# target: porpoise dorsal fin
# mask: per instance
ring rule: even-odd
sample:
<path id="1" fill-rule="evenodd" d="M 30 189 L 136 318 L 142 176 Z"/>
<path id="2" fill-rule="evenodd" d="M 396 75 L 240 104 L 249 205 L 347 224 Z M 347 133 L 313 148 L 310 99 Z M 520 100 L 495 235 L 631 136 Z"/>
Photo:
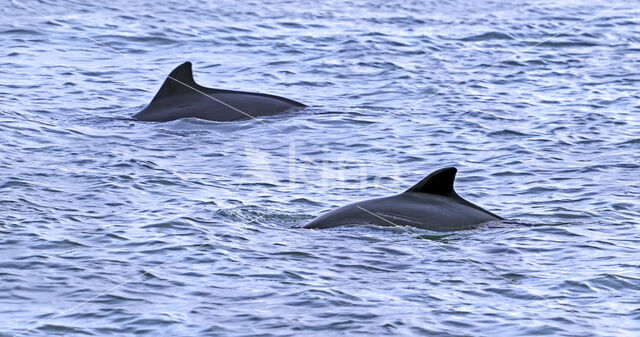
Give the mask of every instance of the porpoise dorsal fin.
<path id="1" fill-rule="evenodd" d="M 445 196 L 453 199 L 462 204 L 486 213 L 498 219 L 502 219 L 502 218 L 464 199 L 457 194 L 453 188 L 454 181 L 457 170 L 454 166 L 437 170 L 433 172 L 409 189 L 405 192 L 424 193 Z"/>
<path id="2" fill-rule="evenodd" d="M 454 166 L 437 170 L 433 172 L 416 184 L 407 190 L 406 192 L 426 193 L 438 195 L 449 196 L 457 195 L 453 188 L 454 181 L 457 170 Z"/>
<path id="3" fill-rule="evenodd" d="M 174 95 L 183 93 L 192 92 L 200 90 L 200 86 L 194 82 L 191 62 L 184 62 L 184 63 L 175 68 L 168 76 L 159 90 L 152 100 L 152 102 Z"/>

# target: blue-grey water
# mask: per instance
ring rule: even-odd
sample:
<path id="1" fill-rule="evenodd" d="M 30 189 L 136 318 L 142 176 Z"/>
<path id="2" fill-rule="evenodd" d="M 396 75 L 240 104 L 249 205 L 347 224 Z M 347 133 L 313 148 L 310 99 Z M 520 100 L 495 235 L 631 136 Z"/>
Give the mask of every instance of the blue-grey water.
<path id="1" fill-rule="evenodd" d="M 0 336 L 113 335 L 176 336 L 419 335 L 440 336 L 634 336 L 640 329 L 640 2 L 636 1 L 285 1 L 92 1 L 18 0 L 0 4 L 0 294 Z M 471 201 L 510 220 L 470 230 L 444 234 L 409 228 L 340 228 L 316 231 L 293 228 L 328 210 L 346 203 L 401 192 L 434 170 L 446 166 L 458 166 L 457 192 Z M 196 81 L 205 86 L 271 93 L 304 102 L 311 108 L 287 115 L 226 123 L 186 120 L 163 123 L 137 122 L 129 118 L 150 101 L 169 71 L 187 59 L 193 62 Z"/>

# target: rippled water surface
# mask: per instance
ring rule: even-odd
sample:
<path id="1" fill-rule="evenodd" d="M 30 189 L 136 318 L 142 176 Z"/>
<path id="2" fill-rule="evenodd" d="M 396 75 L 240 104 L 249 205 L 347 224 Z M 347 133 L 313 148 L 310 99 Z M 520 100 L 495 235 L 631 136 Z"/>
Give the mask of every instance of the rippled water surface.
<path id="1" fill-rule="evenodd" d="M 633 335 L 640 331 L 640 9 L 638 1 L 348 1 L 280 1 L 258 2 L 214 1 L 19 1 L 1 3 L 0 124 L 0 336 L 143 335 L 147 336 L 428 335 L 434 336 Z M 336 206 L 403 191 L 435 169 L 447 166 L 459 167 L 456 189 L 462 196 L 510 220 L 452 234 L 406 228 L 342 228 L 306 231 L 295 227 Z M 166 76 L 178 63 L 193 61 L 196 80 L 205 86 L 272 93 L 303 102 L 311 108 L 287 115 L 227 123 L 186 120 L 163 123 L 138 122 L 129 118 L 149 102 Z"/>

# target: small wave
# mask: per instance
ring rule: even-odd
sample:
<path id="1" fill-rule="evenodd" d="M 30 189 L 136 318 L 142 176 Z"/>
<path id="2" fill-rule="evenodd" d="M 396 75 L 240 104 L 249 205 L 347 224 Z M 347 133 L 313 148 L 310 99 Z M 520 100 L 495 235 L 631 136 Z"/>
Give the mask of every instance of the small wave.
<path id="1" fill-rule="evenodd" d="M 107 41 L 112 42 L 119 42 L 123 43 L 127 42 L 140 43 L 147 43 L 153 45 L 168 45 L 177 43 L 178 41 L 167 37 L 155 36 L 134 36 L 116 35 L 110 34 L 112 35 L 100 35 L 95 37 L 95 39 L 102 42 L 107 43 Z"/>
<path id="2" fill-rule="evenodd" d="M 44 35 L 44 34 L 40 32 L 35 30 L 25 29 L 11 29 L 9 30 L 2 31 L 1 30 L 0 35 L 20 35 L 37 36 Z"/>
<path id="3" fill-rule="evenodd" d="M 488 32 L 479 35 L 475 35 L 459 39 L 461 41 L 480 41 L 501 40 L 513 40 L 515 39 L 511 36 L 505 33 L 497 32 Z"/>
<path id="4" fill-rule="evenodd" d="M 492 132 L 487 135 L 492 136 L 499 136 L 518 137 L 523 137 L 530 136 L 530 135 L 525 133 L 513 130 L 512 130 L 507 129 L 503 130 Z"/>
<path id="5" fill-rule="evenodd" d="M 235 221 L 246 223 L 275 224 L 286 227 L 289 227 L 294 224 L 309 220 L 314 217 L 309 215 L 290 212 L 272 210 L 264 207 L 254 206 L 241 206 L 232 208 L 218 210 L 216 214 Z"/>
<path id="6" fill-rule="evenodd" d="M 622 144 L 640 144 L 640 138 L 637 138 L 629 140 L 619 143 Z"/>
<path id="7" fill-rule="evenodd" d="M 546 41 L 541 43 L 535 44 L 536 46 L 545 47 L 552 47 L 556 48 L 569 47 L 587 47 L 598 46 L 599 44 L 597 43 L 585 41 Z"/>

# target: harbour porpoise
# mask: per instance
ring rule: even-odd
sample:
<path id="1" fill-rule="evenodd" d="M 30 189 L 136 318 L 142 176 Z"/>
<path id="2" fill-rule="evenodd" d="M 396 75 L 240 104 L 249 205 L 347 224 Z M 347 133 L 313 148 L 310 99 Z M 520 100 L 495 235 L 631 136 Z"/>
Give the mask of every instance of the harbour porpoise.
<path id="1" fill-rule="evenodd" d="M 482 223 L 491 221 L 502 220 L 502 218 L 462 198 L 454 191 L 453 186 L 457 169 L 453 167 L 438 170 L 430 174 L 408 190 L 397 195 L 364 201 L 355 203 L 335 209 L 318 217 L 307 224 L 303 228 L 319 229 L 335 227 L 344 225 L 410 226 L 435 231 L 451 231 L 471 228 Z"/>
<path id="2" fill-rule="evenodd" d="M 185 62 L 171 72 L 151 102 L 142 110 L 132 117 L 142 121 L 170 121 L 182 118 L 196 118 L 214 121 L 230 121 L 278 114 L 296 108 L 304 108 L 304 104 L 285 98 L 273 95 L 230 90 L 217 89 L 204 87 L 195 82 L 193 75 L 191 62 Z"/>

